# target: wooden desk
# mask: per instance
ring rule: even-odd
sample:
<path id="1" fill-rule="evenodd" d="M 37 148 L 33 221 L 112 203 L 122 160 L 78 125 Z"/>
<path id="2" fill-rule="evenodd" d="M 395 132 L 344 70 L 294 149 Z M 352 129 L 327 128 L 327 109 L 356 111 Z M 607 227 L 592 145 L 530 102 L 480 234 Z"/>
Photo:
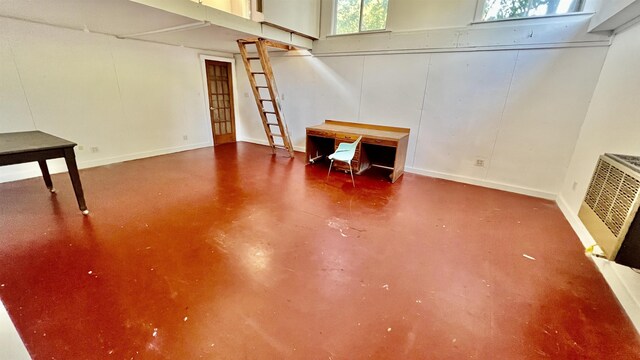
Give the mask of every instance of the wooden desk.
<path id="1" fill-rule="evenodd" d="M 39 131 L 30 131 L 28 132 L 21 132 L 0 134 L 0 166 L 16 164 L 37 161 L 40 167 L 46 187 L 52 192 L 55 192 L 46 161 L 47 159 L 60 158 L 64 158 L 67 166 L 78 204 L 80 209 L 85 215 L 89 213 L 86 206 L 82 187 L 73 148 L 77 144 Z"/>
<path id="2" fill-rule="evenodd" d="M 354 142 L 359 136 L 363 136 L 352 162 L 353 173 L 360 174 L 373 166 L 391 170 L 390 178 L 393 183 L 403 174 L 406 157 L 408 141 L 410 129 L 348 122 L 333 120 L 327 120 L 322 124 L 306 128 L 306 155 L 307 163 L 313 163 L 333 153 L 341 142 Z M 334 162 L 334 167 L 343 170 L 348 170 L 348 165 L 338 162 Z"/>

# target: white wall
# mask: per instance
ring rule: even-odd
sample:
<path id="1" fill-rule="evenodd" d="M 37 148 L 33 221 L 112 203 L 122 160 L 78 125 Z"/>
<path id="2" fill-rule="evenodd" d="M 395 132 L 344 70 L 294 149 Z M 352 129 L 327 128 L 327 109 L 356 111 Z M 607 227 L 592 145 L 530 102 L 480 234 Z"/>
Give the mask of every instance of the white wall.
<path id="1" fill-rule="evenodd" d="M 129 40 L 120 40 L 113 37 L 0 18 L 0 132 L 42 130 L 79 143 L 85 150 L 76 149 L 79 166 L 86 167 L 205 146 L 212 143 L 199 57 L 196 50 Z M 23 164 L 0 168 L 0 182 L 39 175 L 37 164 Z M 61 160 L 49 162 L 53 172 L 67 170 Z M 90 152 L 91 147 L 99 147 L 99 153 Z M 185 134 L 189 140 L 182 140 Z"/>
<path id="2" fill-rule="evenodd" d="M 297 32 L 315 38 L 319 38 L 320 8 L 320 0 L 263 0 L 263 12 L 265 21 Z"/>
<path id="3" fill-rule="evenodd" d="M 559 204 L 583 241 L 587 246 L 594 243 L 578 219 L 577 214 L 587 189 L 599 155 L 606 153 L 614 153 L 640 155 L 640 102 L 638 101 L 640 92 L 640 74 L 637 70 L 640 66 L 640 26 L 638 24 L 616 36 L 610 49 L 575 148 L 558 200 Z M 639 330 L 640 328 L 640 275 L 627 268 L 608 262 L 602 262 L 598 264 L 612 286 L 619 286 L 623 293 L 627 292 L 627 296 L 618 296 Z"/>
<path id="4" fill-rule="evenodd" d="M 250 18 L 249 0 L 190 0 L 211 7 L 239 16 L 246 18 Z"/>
<path id="5" fill-rule="evenodd" d="M 275 75 L 294 145 L 300 149 L 304 147 L 305 127 L 330 119 L 406 127 L 411 129 L 407 166 L 415 172 L 496 187 L 553 199 L 559 191 L 607 49 L 603 47 L 582 47 L 580 48 L 347 56 L 330 56 L 326 57 L 296 56 L 272 57 Z M 264 141 L 265 137 L 246 77 L 239 73 L 240 117 L 246 131 L 239 134 L 240 139 Z M 475 167 L 476 159 L 484 160 L 485 167 Z"/>
<path id="6" fill-rule="evenodd" d="M 477 0 L 389 0 L 387 30 L 394 31 L 407 31 L 425 29 L 456 27 L 461 27 L 466 26 L 473 21 L 476 9 Z"/>
<path id="7" fill-rule="evenodd" d="M 313 56 L 272 56 L 277 82 L 294 145 L 301 150 L 304 146 L 305 127 L 332 119 L 406 127 L 411 129 L 406 167 L 413 172 L 554 199 L 560 190 L 574 147 L 610 43 L 609 35 L 586 33 L 591 18 L 587 15 L 471 25 L 477 2 L 473 0 L 427 0 L 423 1 L 391 1 L 389 11 L 389 33 L 326 37 L 314 43 Z M 242 129 L 239 139 L 266 142 L 246 76 L 240 74 L 239 87 Z M 327 31 L 326 19 L 331 17 L 331 1 L 322 2 L 323 32 Z M 484 167 L 476 166 L 477 160 L 484 160 Z"/>

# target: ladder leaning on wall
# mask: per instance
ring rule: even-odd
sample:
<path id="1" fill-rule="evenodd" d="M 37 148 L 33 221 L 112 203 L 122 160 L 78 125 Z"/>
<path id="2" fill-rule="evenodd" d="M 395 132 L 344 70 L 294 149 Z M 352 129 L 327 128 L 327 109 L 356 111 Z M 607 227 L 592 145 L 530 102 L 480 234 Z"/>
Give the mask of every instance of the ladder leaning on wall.
<path id="1" fill-rule="evenodd" d="M 270 147 L 271 146 L 274 155 L 278 148 L 287 150 L 292 159 L 294 156 L 294 151 L 291 143 L 287 125 L 284 118 L 276 85 L 267 49 L 269 47 L 285 50 L 291 50 L 290 46 L 259 38 L 257 39 L 242 39 L 237 41 L 247 74 Z M 256 49 L 255 54 L 248 54 L 247 45 L 254 45 Z M 252 64 L 257 66 L 259 64 L 261 68 L 252 67 Z"/>

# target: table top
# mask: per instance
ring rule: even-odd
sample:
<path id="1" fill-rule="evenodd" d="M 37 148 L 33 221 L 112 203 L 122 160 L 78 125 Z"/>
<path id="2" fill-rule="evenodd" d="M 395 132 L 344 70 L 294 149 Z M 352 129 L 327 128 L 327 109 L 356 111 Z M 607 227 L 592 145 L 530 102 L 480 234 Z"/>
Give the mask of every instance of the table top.
<path id="1" fill-rule="evenodd" d="M 67 148 L 72 148 L 78 144 L 40 131 L 28 131 L 26 132 L 0 133 L 0 155 L 4 155 L 43 150 Z"/>
<path id="2" fill-rule="evenodd" d="M 309 127 L 307 129 L 323 130 L 328 131 L 333 131 L 357 135 L 361 135 L 364 137 L 375 138 L 389 140 L 399 140 L 409 135 L 409 129 L 375 125 L 356 123 L 333 120 L 326 120 L 325 123 Z"/>

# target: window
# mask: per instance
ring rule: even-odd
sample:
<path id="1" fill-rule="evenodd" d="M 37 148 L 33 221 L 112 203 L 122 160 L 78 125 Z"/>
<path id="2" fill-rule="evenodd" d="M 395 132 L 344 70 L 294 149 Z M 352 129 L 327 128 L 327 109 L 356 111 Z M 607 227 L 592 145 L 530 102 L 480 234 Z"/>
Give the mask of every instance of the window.
<path id="1" fill-rule="evenodd" d="M 583 0 L 479 0 L 482 4 L 481 21 L 491 21 L 508 19 L 565 14 L 581 11 Z"/>
<path id="2" fill-rule="evenodd" d="M 346 34 L 379 30 L 384 30 L 386 27 L 388 0 L 335 0 L 335 34 Z"/>

